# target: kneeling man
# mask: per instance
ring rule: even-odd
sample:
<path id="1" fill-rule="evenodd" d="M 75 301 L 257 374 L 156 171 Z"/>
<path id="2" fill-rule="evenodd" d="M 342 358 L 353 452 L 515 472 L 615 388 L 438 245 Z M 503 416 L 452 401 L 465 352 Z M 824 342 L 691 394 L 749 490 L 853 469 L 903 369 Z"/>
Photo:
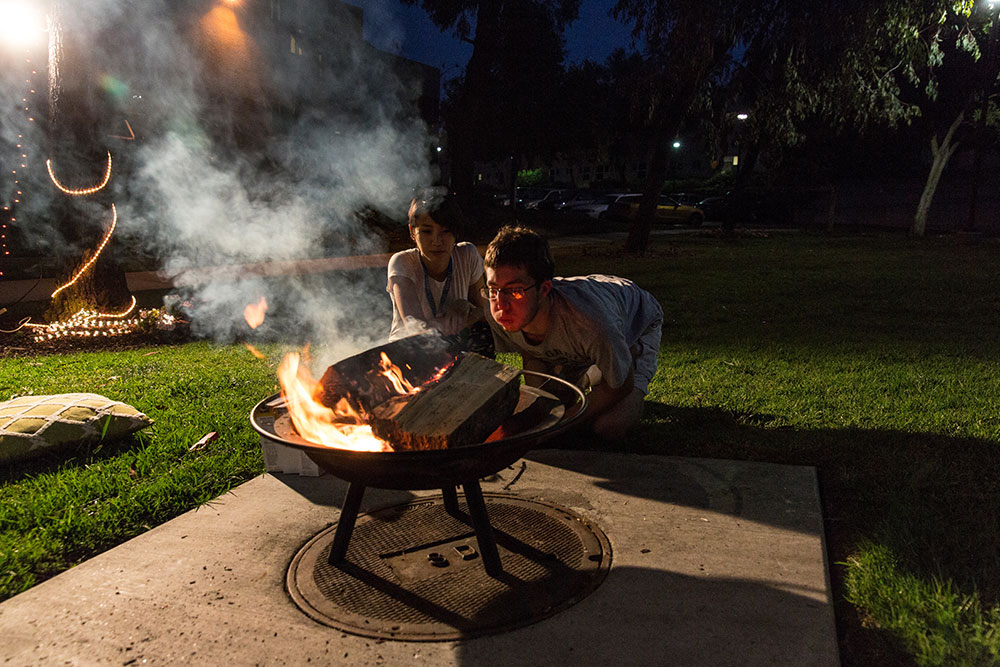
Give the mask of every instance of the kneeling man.
<path id="1" fill-rule="evenodd" d="M 655 298 L 630 280 L 604 275 L 556 278 L 547 240 L 529 228 L 505 226 L 490 243 L 485 254 L 486 297 L 489 303 L 490 322 L 498 352 L 516 352 L 522 355 L 524 369 L 556 375 L 589 390 L 586 422 L 597 437 L 617 441 L 642 415 L 643 400 L 656 369 L 662 325 L 662 310 Z"/>

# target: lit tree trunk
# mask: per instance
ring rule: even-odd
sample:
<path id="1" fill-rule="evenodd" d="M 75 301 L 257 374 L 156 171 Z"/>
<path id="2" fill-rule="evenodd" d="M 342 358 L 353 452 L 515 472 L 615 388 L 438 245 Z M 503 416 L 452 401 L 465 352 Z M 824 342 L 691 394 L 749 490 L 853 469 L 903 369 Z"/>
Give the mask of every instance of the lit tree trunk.
<path id="1" fill-rule="evenodd" d="M 124 271 L 115 259 L 111 240 L 85 272 L 79 271 L 93 257 L 112 221 L 111 181 L 95 192 L 83 194 L 66 191 L 94 186 L 102 181 L 106 171 L 108 149 L 105 136 L 107 109 L 96 83 L 95 68 L 87 59 L 88 49 L 64 29 L 63 21 L 64 1 L 54 0 L 50 6 L 48 80 L 49 85 L 48 154 L 55 176 L 60 182 L 53 180 L 50 213 L 58 224 L 63 238 L 61 244 L 54 250 L 59 265 L 67 268 L 66 281 L 76 276 L 78 280 L 55 297 L 47 314 L 50 319 L 62 319 L 83 307 L 118 310 L 130 301 Z"/>
<path id="2" fill-rule="evenodd" d="M 916 211 L 910 231 L 912 235 L 921 236 L 925 234 L 928 215 L 934 195 L 942 174 L 950 158 L 958 147 L 958 143 L 954 141 L 954 136 L 964 117 L 964 111 L 959 113 L 952 123 L 940 144 L 936 134 L 931 139 L 931 147 L 933 159 L 930 171 Z"/>

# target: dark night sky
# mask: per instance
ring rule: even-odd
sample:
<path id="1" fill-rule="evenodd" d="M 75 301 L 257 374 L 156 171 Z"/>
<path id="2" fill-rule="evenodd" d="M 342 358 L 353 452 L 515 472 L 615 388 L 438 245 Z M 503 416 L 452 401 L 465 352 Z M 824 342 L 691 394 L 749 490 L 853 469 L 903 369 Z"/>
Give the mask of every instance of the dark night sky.
<path id="1" fill-rule="evenodd" d="M 399 54 L 442 69 L 442 79 L 448 79 L 460 73 L 471 53 L 471 45 L 460 42 L 449 33 L 443 33 L 432 23 L 423 10 L 415 6 L 406 6 L 397 0 L 348 0 L 351 3 L 365 8 L 365 38 L 379 49 Z M 580 16 L 566 31 L 567 63 L 577 63 L 587 58 L 602 63 L 616 47 L 630 48 L 630 28 L 607 15 L 615 0 L 582 0 Z"/>

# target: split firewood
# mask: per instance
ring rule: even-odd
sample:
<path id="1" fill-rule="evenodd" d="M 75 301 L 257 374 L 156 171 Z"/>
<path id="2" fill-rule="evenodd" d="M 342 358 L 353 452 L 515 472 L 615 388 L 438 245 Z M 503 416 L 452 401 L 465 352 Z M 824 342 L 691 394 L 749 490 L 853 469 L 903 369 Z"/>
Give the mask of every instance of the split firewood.
<path id="1" fill-rule="evenodd" d="M 333 408 L 341 398 L 346 398 L 353 408 L 363 415 L 370 414 L 373 408 L 399 393 L 381 369 L 385 359 L 396 368 L 403 381 L 415 387 L 425 384 L 440 370 L 453 362 L 454 356 L 447 348 L 444 340 L 438 334 L 426 334 L 401 339 L 388 344 L 373 348 L 343 360 L 327 368 L 320 381 L 322 391 L 318 399 L 323 405 Z"/>
<path id="2" fill-rule="evenodd" d="M 369 422 L 374 433 L 400 449 L 413 450 L 437 449 L 481 443 L 515 410 L 520 392 L 520 370 L 473 353 L 464 353 L 454 367 L 439 381 L 415 394 L 394 397 L 374 407 Z"/>

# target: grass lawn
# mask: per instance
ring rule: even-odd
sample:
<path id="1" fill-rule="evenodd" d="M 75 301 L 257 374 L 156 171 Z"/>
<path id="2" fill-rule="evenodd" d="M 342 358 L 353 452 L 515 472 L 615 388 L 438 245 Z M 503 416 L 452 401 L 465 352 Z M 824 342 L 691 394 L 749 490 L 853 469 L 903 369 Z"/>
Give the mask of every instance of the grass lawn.
<path id="1" fill-rule="evenodd" d="M 1000 662 L 1000 364 L 1000 278 L 998 245 L 963 246 L 947 239 L 776 235 L 725 240 L 711 237 L 656 237 L 646 258 L 627 259 L 614 252 L 573 250 L 555 254 L 559 274 L 612 273 L 632 278 L 660 298 L 666 317 L 659 372 L 651 388 L 645 418 L 623 447 L 634 452 L 739 459 L 818 467 L 843 662 L 847 665 L 976 665 Z M 0 399 L 31 393 L 91 391 L 131 403 L 157 421 L 132 439 L 89 448 L 64 461 L 43 460 L 0 471 L 0 600 L 215 496 L 263 471 L 258 441 L 246 418 L 253 403 L 275 391 L 274 367 L 282 351 L 277 344 L 264 348 L 270 361 L 254 359 L 243 347 L 193 344 L 144 350 L 0 360 Z M 211 430 L 221 437 L 201 451 L 189 452 L 189 447 Z"/>

